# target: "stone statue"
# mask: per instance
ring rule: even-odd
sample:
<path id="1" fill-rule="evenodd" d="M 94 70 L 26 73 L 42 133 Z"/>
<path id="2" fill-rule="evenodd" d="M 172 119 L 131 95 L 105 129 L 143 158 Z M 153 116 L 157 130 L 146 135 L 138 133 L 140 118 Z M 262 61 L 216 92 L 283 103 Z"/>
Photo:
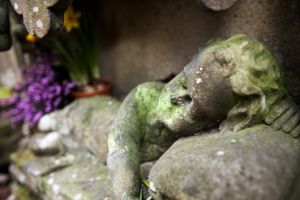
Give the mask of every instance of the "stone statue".
<path id="1" fill-rule="evenodd" d="M 140 182 L 139 167 L 142 162 L 156 160 L 179 138 L 193 135 L 200 132 L 205 133 L 213 129 L 217 132 L 229 132 L 236 133 L 247 128 L 262 124 L 272 125 L 276 130 L 281 130 L 297 138 L 300 132 L 299 113 L 295 104 L 290 101 L 284 86 L 283 74 L 278 63 L 268 48 L 259 42 L 245 35 L 238 35 L 226 40 L 212 40 L 203 48 L 199 52 L 189 64 L 185 66 L 183 71 L 166 85 L 157 82 L 147 83 L 140 85 L 130 93 L 124 101 L 114 122 L 108 141 L 109 146 L 108 165 L 111 177 L 115 199 L 138 199 L 140 192 Z"/>
<path id="2" fill-rule="evenodd" d="M 10 0 L 13 7 L 15 11 L 23 16 L 23 21 L 25 26 L 27 30 L 30 34 L 35 35 L 41 38 L 47 35 L 50 31 L 52 32 L 63 29 L 63 14 L 67 7 L 71 4 L 72 0 L 46 0 L 42 1 L 22 0 Z"/>
<path id="3" fill-rule="evenodd" d="M 17 181 L 41 198 L 53 200 L 61 199 L 94 200 L 111 198 L 123 200 L 140 199 L 141 191 L 141 179 L 149 176 L 151 197 L 155 199 L 216 199 L 280 199 L 285 196 L 288 187 L 295 183 L 291 180 L 298 175 L 297 165 L 300 161 L 300 145 L 298 139 L 300 132 L 300 113 L 296 105 L 289 96 L 284 85 L 283 75 L 278 63 L 270 51 L 261 43 L 245 35 L 237 35 L 224 41 L 220 39 L 209 41 L 175 78 L 168 83 L 152 82 L 141 84 L 130 92 L 120 107 L 118 102 L 109 97 L 97 97 L 76 101 L 61 111 L 56 112 L 42 118 L 39 124 L 39 130 L 45 132 L 28 138 L 23 143 L 22 149 L 13 155 L 11 171 Z M 107 167 L 105 156 L 108 148 Z M 242 194 L 247 194 L 246 198 L 241 198 Z M 110 131 L 107 127 L 112 123 Z M 266 182 L 272 178 L 271 184 Z M 267 196 L 262 190 L 268 191 Z M 218 169 L 217 173 L 211 169 Z"/>

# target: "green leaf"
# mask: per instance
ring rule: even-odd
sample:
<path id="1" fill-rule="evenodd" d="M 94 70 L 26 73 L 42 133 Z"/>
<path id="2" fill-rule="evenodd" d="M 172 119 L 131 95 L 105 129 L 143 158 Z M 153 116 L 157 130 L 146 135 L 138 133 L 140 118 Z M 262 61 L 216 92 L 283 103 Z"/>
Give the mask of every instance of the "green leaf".
<path id="1" fill-rule="evenodd" d="M 99 54 L 96 29 L 93 23 L 93 19 L 90 13 L 88 11 L 82 14 L 80 28 L 76 29 L 64 36 L 57 36 L 50 45 L 59 53 L 63 60 L 62 61 L 63 65 L 67 70 L 74 81 L 78 81 L 86 83 L 100 78 L 99 58 Z"/>
<path id="2" fill-rule="evenodd" d="M 139 200 L 142 200 L 143 198 L 142 190 L 141 189 L 140 194 Z"/>
<path id="3" fill-rule="evenodd" d="M 143 178 L 142 177 L 142 182 L 144 186 L 148 189 L 150 188 L 150 185 L 148 180 Z"/>

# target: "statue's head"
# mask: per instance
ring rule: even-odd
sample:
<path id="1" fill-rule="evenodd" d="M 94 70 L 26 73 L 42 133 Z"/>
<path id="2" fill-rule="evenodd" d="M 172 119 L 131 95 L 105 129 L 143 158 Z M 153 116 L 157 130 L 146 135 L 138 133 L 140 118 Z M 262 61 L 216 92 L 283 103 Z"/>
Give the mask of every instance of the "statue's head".
<path id="1" fill-rule="evenodd" d="M 259 42 L 245 35 L 236 35 L 229 39 L 225 40 L 217 40 L 211 41 L 203 48 L 199 52 L 177 77 L 167 84 L 160 98 L 158 105 L 158 112 L 161 119 L 170 129 L 176 132 L 178 131 L 193 132 L 219 125 L 222 121 L 222 128 L 237 130 L 262 122 L 272 106 L 284 97 L 286 93 L 283 83 L 283 76 L 279 65 L 275 58 L 266 46 Z"/>

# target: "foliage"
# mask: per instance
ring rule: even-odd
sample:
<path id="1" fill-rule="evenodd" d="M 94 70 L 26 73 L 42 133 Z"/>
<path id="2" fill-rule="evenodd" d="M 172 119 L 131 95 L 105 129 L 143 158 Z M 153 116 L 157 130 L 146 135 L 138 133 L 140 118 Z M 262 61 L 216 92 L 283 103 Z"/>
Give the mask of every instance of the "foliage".
<path id="1" fill-rule="evenodd" d="M 96 35 L 96 30 L 94 30 L 94 25 L 92 22 L 92 18 L 91 14 L 87 11 L 83 12 L 82 17 L 80 12 L 76 12 L 72 6 L 65 12 L 65 25 L 66 31 L 63 35 L 59 35 L 52 40 L 51 45 L 61 58 L 63 66 L 65 66 L 69 73 L 73 81 L 75 81 L 87 84 L 87 83 L 91 83 L 95 80 L 100 78 L 100 73 L 98 63 L 98 51 Z"/>
<path id="2" fill-rule="evenodd" d="M 23 74 L 24 78 L 23 82 L 15 86 L 12 94 L 12 98 L 1 101 L 2 105 L 6 105 L 8 108 L 6 111 L 1 113 L 0 118 L 10 118 L 11 122 L 15 125 L 22 122 L 31 125 L 35 125 L 44 114 L 48 113 L 60 108 L 69 103 L 72 99 L 70 95 L 71 90 L 75 85 L 71 82 L 66 80 L 62 80 L 54 70 L 52 67 L 53 60 L 46 56 L 42 56 L 37 59 L 36 64 L 27 69 L 24 69 Z"/>

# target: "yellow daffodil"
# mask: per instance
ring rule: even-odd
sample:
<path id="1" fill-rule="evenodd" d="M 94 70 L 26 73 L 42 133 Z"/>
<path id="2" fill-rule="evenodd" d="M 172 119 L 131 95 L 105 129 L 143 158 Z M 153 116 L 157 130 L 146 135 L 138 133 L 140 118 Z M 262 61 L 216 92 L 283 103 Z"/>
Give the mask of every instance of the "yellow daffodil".
<path id="1" fill-rule="evenodd" d="M 34 43 L 37 41 L 37 37 L 35 35 L 27 34 L 26 39 L 27 42 Z"/>
<path id="2" fill-rule="evenodd" d="M 69 32 L 74 28 L 79 28 L 80 24 L 79 25 L 79 20 L 78 20 L 81 15 L 81 13 L 79 12 L 75 12 L 74 8 L 71 5 L 66 11 L 64 14 L 64 25 L 67 31 L 68 32 Z"/>

